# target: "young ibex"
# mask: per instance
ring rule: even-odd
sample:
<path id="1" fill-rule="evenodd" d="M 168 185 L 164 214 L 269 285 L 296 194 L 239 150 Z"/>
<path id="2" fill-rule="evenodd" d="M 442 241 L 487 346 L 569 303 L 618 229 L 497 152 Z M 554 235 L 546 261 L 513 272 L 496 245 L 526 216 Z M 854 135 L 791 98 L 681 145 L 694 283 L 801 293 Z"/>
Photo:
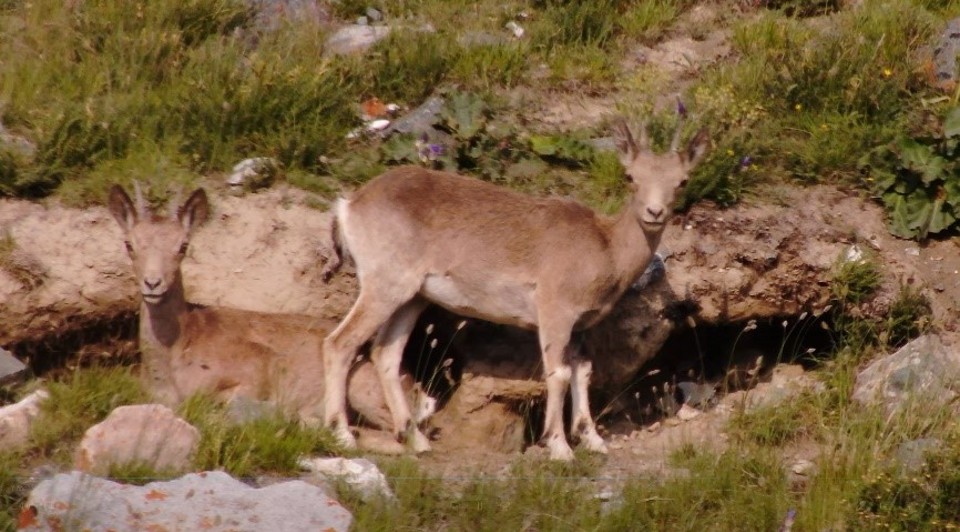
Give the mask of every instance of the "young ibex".
<path id="1" fill-rule="evenodd" d="M 141 297 L 139 334 L 143 371 L 147 387 L 157 400 L 172 406 L 199 392 L 209 393 L 225 401 L 240 398 L 268 401 L 310 423 L 319 423 L 322 410 L 323 362 L 317 355 L 323 339 L 336 325 L 333 321 L 299 315 L 271 314 L 190 304 L 185 298 L 181 267 L 193 230 L 206 220 L 209 210 L 207 196 L 201 188 L 193 192 L 184 204 L 165 218 L 148 212 L 138 186 L 135 204 L 121 187 L 115 185 L 110 193 L 109 209 L 122 228 Z M 370 363 L 357 364 L 350 377 L 350 405 L 370 424 L 382 429 L 392 428 L 392 421 L 385 405 L 380 385 Z M 418 397 L 424 404 L 416 404 L 420 421 L 432 412 L 432 399 Z M 413 388 L 413 380 L 405 374 L 405 389 Z"/>
<path id="2" fill-rule="evenodd" d="M 592 365 L 569 348 L 572 332 L 592 326 L 603 318 L 647 265 L 657 247 L 679 189 L 686 183 L 690 170 L 702 159 L 709 141 L 706 131 L 700 131 L 685 150 L 679 151 L 679 126 L 668 154 L 653 154 L 644 128 L 637 143 L 626 124 L 619 125 L 617 143 L 632 192 L 623 211 L 615 217 L 602 216 L 576 202 L 563 199 L 531 197 L 474 179 L 418 167 L 393 168 L 336 204 L 335 227 L 340 246 L 354 258 L 361 293 L 350 312 L 324 342 L 326 382 L 325 422 L 345 445 L 354 444 L 345 415 L 345 387 L 350 362 L 362 344 L 376 334 L 372 353 L 397 434 L 407 434 L 415 451 L 429 450 L 429 442 L 411 421 L 397 375 L 405 342 L 425 305 L 431 301 L 457 314 L 538 331 L 548 392 L 543 437 L 553 459 L 569 460 L 573 456 L 563 431 L 563 401 L 568 386 L 572 385 L 572 432 L 590 451 L 607 451 L 590 414 L 586 392 Z"/>

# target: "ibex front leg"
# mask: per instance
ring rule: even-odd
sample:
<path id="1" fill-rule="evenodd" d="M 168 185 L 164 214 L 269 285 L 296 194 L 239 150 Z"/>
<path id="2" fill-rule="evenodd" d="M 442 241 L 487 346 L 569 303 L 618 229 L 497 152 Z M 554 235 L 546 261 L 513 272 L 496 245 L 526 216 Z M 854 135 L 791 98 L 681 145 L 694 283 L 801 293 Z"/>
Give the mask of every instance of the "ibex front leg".
<path id="1" fill-rule="evenodd" d="M 566 439 L 563 421 L 563 403 L 571 378 L 571 368 L 565 359 L 572 329 L 572 322 L 556 319 L 545 322 L 541 320 L 539 333 L 547 392 L 547 402 L 542 440 L 549 449 L 551 459 L 567 461 L 574 459 L 573 453 Z"/>
<path id="2" fill-rule="evenodd" d="M 427 305 L 423 299 L 415 298 L 398 309 L 387 323 L 378 332 L 371 354 L 372 361 L 376 367 L 387 405 L 393 418 L 395 434 L 399 439 L 403 439 L 417 454 L 431 450 L 429 440 L 419 429 L 411 417 L 411 412 L 400 379 L 400 367 L 405 346 L 419 316 Z"/>
<path id="3" fill-rule="evenodd" d="M 588 395 L 589 380 L 592 373 L 592 362 L 573 353 L 573 372 L 571 384 L 572 415 L 571 424 L 571 437 L 578 439 L 585 448 L 590 451 L 604 454 L 608 452 L 604 442 L 597 432 L 590 410 Z"/>

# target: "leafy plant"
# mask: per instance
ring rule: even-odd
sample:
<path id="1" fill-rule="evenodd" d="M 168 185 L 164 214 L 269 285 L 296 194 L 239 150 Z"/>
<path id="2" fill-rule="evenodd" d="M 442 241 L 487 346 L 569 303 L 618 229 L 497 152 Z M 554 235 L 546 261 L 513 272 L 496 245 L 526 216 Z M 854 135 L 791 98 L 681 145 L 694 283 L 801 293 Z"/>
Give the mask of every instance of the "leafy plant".
<path id="1" fill-rule="evenodd" d="M 955 107 L 948 112 L 943 121 L 942 133 L 915 137 L 902 135 L 891 143 L 877 148 L 866 155 L 861 161 L 861 167 L 869 172 L 868 181 L 873 183 L 889 214 L 889 229 L 895 236 L 924 240 L 929 234 L 938 234 L 955 228 L 960 214 L 960 124 L 960 107 Z"/>

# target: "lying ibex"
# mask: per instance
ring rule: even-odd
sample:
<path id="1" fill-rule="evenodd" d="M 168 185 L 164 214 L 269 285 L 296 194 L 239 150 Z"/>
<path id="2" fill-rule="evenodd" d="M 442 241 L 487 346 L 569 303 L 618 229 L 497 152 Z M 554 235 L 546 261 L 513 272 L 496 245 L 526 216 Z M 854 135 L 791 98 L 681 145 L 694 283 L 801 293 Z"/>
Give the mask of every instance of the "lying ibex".
<path id="1" fill-rule="evenodd" d="M 322 359 L 318 355 L 323 339 L 335 325 L 333 321 L 299 315 L 271 314 L 190 304 L 185 298 L 181 267 L 193 230 L 207 219 L 209 207 L 206 193 L 199 188 L 168 218 L 149 213 L 137 186 L 136 205 L 121 187 L 115 185 L 110 193 L 109 208 L 125 233 L 125 244 L 131 259 L 141 298 L 139 336 L 143 370 L 148 390 L 160 401 L 173 406 L 199 391 L 227 400 L 241 398 L 269 401 L 307 422 L 319 423 L 322 411 L 324 373 Z M 357 365 L 350 377 L 350 405 L 370 424 L 382 429 L 393 426 L 379 384 L 369 361 Z M 418 406 L 420 420 L 432 413 L 432 399 L 418 396 L 424 403 Z M 413 387 L 412 379 L 404 374 L 407 391 Z"/>
<path id="2" fill-rule="evenodd" d="M 591 451 L 606 452 L 605 444 L 596 431 L 586 395 L 592 365 L 569 348 L 572 332 L 590 327 L 603 318 L 652 259 L 679 190 L 708 147 L 708 134 L 701 130 L 684 151 L 678 151 L 679 126 L 668 154 L 653 154 L 644 128 L 637 143 L 624 123 L 618 129 L 618 146 L 632 192 L 621 214 L 609 218 L 567 199 L 530 197 L 479 180 L 417 167 L 393 168 L 336 204 L 336 237 L 355 262 L 361 293 L 348 315 L 324 341 L 326 381 L 325 422 L 345 445 L 354 444 L 345 416 L 345 387 L 350 362 L 362 344 L 375 335 L 373 355 L 397 434 L 407 434 L 415 451 L 429 450 L 429 442 L 411 421 L 398 376 L 402 351 L 417 317 L 430 301 L 458 314 L 538 331 L 548 394 L 543 435 L 552 459 L 569 460 L 573 456 L 563 432 L 563 402 L 568 385 L 572 385 L 572 432 Z"/>

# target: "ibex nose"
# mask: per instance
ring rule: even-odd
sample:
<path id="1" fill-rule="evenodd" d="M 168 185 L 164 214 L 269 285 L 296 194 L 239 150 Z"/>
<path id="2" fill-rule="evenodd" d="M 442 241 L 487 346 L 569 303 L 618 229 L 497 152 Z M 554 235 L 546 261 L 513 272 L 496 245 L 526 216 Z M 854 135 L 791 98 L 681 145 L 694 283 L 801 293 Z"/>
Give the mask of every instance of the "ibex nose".
<path id="1" fill-rule="evenodd" d="M 143 282 L 146 288 L 150 290 L 154 290 L 160 286 L 163 280 L 160 278 L 153 279 L 145 278 Z"/>
<path id="2" fill-rule="evenodd" d="M 659 219 L 662 215 L 664 211 L 664 207 L 647 207 L 646 210 L 655 220 Z"/>

